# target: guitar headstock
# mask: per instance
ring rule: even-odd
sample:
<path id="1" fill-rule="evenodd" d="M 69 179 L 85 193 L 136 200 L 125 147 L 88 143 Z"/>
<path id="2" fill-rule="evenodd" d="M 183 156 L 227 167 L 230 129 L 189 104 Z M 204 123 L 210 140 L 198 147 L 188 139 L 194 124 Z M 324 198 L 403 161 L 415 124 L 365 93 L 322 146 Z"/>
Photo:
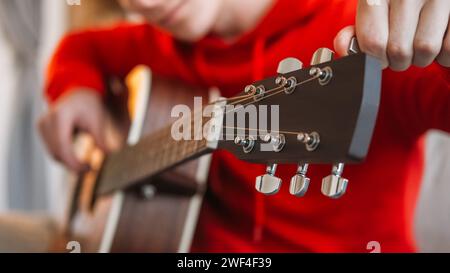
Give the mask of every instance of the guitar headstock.
<path id="1" fill-rule="evenodd" d="M 305 194 L 309 181 L 305 174 L 309 163 L 324 164 L 333 164 L 333 173 L 322 181 L 322 193 L 333 198 L 339 197 L 345 192 L 347 181 L 341 176 L 345 163 L 357 163 L 364 160 L 368 151 L 376 121 L 380 99 L 381 81 L 381 67 L 378 61 L 372 57 L 362 53 L 356 53 L 356 41 L 353 41 L 350 51 L 354 54 L 334 60 L 332 51 L 325 48 L 318 49 L 312 59 L 310 67 L 303 68 L 301 62 L 292 58 L 286 59 L 279 64 L 278 75 L 254 83 L 236 97 L 228 100 L 228 104 L 225 108 L 221 139 L 218 144 L 218 148 L 227 150 L 241 160 L 269 165 L 266 174 L 257 178 L 256 190 L 266 194 L 274 194 L 280 189 L 281 180 L 275 177 L 276 163 L 299 163 L 298 173 L 291 179 L 290 193 L 299 197 Z"/>

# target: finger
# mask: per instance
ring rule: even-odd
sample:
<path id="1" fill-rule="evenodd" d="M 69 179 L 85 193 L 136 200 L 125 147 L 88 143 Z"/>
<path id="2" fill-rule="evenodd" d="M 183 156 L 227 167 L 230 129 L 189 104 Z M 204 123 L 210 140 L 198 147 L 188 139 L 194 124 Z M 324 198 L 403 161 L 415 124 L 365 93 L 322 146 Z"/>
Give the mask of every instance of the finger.
<path id="1" fill-rule="evenodd" d="M 73 135 L 75 124 L 73 119 L 69 118 L 59 117 L 58 120 L 58 131 L 56 132 L 58 145 L 57 146 L 57 154 L 61 161 L 69 168 L 76 172 L 80 172 L 86 169 L 86 165 L 81 163 L 79 159 L 77 158 L 73 149 Z"/>
<path id="2" fill-rule="evenodd" d="M 105 135 L 105 123 L 106 121 L 104 116 L 105 114 L 101 111 L 103 110 L 99 110 L 100 112 L 93 115 L 93 119 L 92 117 L 86 117 L 81 120 L 85 121 L 80 125 L 84 131 L 88 132 L 93 137 L 97 147 L 103 151 L 105 152 L 109 152 L 109 147 L 108 147 Z"/>
<path id="3" fill-rule="evenodd" d="M 394 71 L 403 71 L 409 68 L 412 63 L 414 51 L 413 44 L 421 9 L 423 5 L 422 1 L 397 0 L 395 1 L 390 1 L 389 22 L 390 29 L 387 50 L 389 65 Z"/>
<path id="4" fill-rule="evenodd" d="M 422 10 L 420 17 L 419 23 L 414 40 L 414 54 L 413 63 L 418 66 L 423 67 L 430 65 L 436 58 L 441 50 L 443 43 L 446 30 L 448 26 L 450 7 L 448 0 L 440 0 L 436 1 L 428 1 Z"/>
<path id="5" fill-rule="evenodd" d="M 358 9 L 356 19 L 356 34 L 359 43 L 360 49 L 364 52 L 377 58 L 381 61 L 384 68 L 388 66 L 388 61 L 386 52 L 389 30 L 388 6 L 387 1 L 380 1 L 380 5 L 370 5 L 369 1 L 363 0 L 358 1 Z"/>
<path id="6" fill-rule="evenodd" d="M 445 37 L 442 46 L 441 51 L 437 58 L 438 63 L 445 67 L 450 67 L 450 23 L 448 23 L 446 36 Z"/>
<path id="7" fill-rule="evenodd" d="M 348 55 L 348 50 L 351 40 L 355 35 L 355 27 L 353 26 L 348 26 L 344 28 L 339 32 L 334 40 L 334 47 L 339 56 L 344 56 Z"/>

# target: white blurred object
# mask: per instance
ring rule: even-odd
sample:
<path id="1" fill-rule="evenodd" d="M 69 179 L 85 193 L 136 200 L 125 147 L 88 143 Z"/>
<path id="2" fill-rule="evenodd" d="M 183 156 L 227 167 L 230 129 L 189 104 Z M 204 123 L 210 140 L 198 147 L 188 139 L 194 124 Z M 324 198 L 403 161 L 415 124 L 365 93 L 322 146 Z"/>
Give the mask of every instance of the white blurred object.
<path id="1" fill-rule="evenodd" d="M 66 32 L 67 27 L 68 7 L 65 1 L 55 0 L 43 0 L 42 9 L 41 11 L 43 15 L 42 21 L 41 42 L 39 53 L 39 69 L 41 78 L 45 77 L 45 70 L 49 60 L 63 34 Z M 68 175 L 64 168 L 50 159 L 46 152 L 46 163 L 47 179 L 48 212 L 60 222 L 64 220 L 66 211 L 66 205 L 68 202 L 68 192 L 71 187 L 71 185 L 66 184 L 69 182 Z M 46 108 L 46 103 L 43 103 L 43 108 Z M 44 99 L 41 95 L 42 101 Z M 42 89 L 40 91 L 42 94 Z"/>
<path id="2" fill-rule="evenodd" d="M 36 121 L 46 104 L 43 97 L 43 85 L 44 71 L 50 56 L 66 28 L 67 15 L 66 11 L 67 7 L 65 1 L 55 0 L 0 0 L 0 83 L 2 99 L 0 103 L 0 121 L 2 125 L 0 129 L 0 212 L 11 209 L 28 211 L 33 210 L 48 211 L 58 216 L 62 214 L 63 203 L 61 199 L 64 195 L 64 171 L 49 159 L 44 149 L 36 129 Z"/>
<path id="3" fill-rule="evenodd" d="M 0 105 L 0 124 L 3 124 L 0 128 L 0 212 L 5 211 L 8 207 L 8 165 L 7 165 L 11 127 L 13 108 L 15 95 L 14 92 L 8 92 L 8 90 L 13 90 L 16 82 L 16 77 L 13 53 L 11 46 L 4 35 L 0 34 L 0 76 L 1 74 L 0 83 L 1 96 Z"/>
<path id="4" fill-rule="evenodd" d="M 424 180 L 422 186 L 419 201 L 416 212 L 416 236 L 419 248 L 421 252 L 450 252 L 450 137 L 446 134 L 437 132 L 433 132 L 428 135 L 427 140 L 426 165 Z"/>
<path id="5" fill-rule="evenodd" d="M 1 109 L 5 111 L 9 110 L 8 113 L 2 113 L 10 116 L 10 126 L 7 131 L 8 139 L 5 162 L 7 173 L 6 183 L 8 208 L 12 209 L 31 210 L 37 209 L 41 210 L 46 208 L 46 174 L 43 159 L 43 150 L 35 129 L 35 121 L 41 104 L 39 91 L 41 83 L 38 71 L 37 59 L 40 42 L 41 26 L 41 0 L 1 0 L 0 5 L 0 28 L 7 42 L 10 43 L 14 59 L 13 65 L 6 68 L 14 71 L 15 81 L 13 87 L 2 91 L 12 97 L 10 109 Z"/>

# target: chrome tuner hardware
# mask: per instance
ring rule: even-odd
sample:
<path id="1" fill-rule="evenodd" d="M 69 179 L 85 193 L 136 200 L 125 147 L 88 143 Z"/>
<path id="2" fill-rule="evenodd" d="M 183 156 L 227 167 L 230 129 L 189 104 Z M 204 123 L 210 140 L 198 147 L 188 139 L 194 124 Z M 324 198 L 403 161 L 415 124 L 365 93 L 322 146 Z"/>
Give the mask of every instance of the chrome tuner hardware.
<path id="1" fill-rule="evenodd" d="M 309 72 L 310 76 L 318 77 L 319 84 L 323 86 L 327 85 L 331 80 L 333 76 L 333 72 L 331 68 L 327 66 L 328 67 L 323 68 L 323 69 L 315 67 L 311 68 Z"/>
<path id="2" fill-rule="evenodd" d="M 278 87 L 283 87 L 286 89 L 284 90 L 286 94 L 290 94 L 293 93 L 293 92 L 297 86 L 297 80 L 296 78 L 292 76 L 287 79 L 283 76 L 278 76 L 275 81 L 276 85 L 280 86 Z"/>
<path id="3" fill-rule="evenodd" d="M 334 51 L 331 50 L 327 48 L 320 48 L 314 52 L 311 62 L 312 66 L 327 62 L 332 61 L 334 57 Z M 331 68 L 330 67 L 326 67 L 321 69 L 316 67 L 312 67 L 310 71 L 310 76 L 317 76 L 319 80 L 319 84 L 323 85 L 327 85 L 331 80 L 333 76 L 333 72 Z"/>
<path id="4" fill-rule="evenodd" d="M 299 60 L 295 58 L 289 57 L 291 58 L 287 58 L 281 61 L 278 66 L 277 73 L 281 74 L 285 74 L 296 71 L 302 69 L 303 65 L 303 63 Z"/>
<path id="5" fill-rule="evenodd" d="M 310 180 L 306 175 L 309 165 L 310 164 L 299 164 L 298 167 L 296 174 L 291 179 L 289 191 L 291 195 L 293 195 L 297 197 L 303 197 L 306 193 L 308 189 L 310 181 Z"/>
<path id="6" fill-rule="evenodd" d="M 313 132 L 309 134 L 303 133 L 301 133 L 297 135 L 297 140 L 305 144 L 305 147 L 307 151 L 311 152 L 315 151 L 318 147 L 320 143 L 320 136 L 317 132 Z"/>
<path id="7" fill-rule="evenodd" d="M 256 93 L 254 99 L 254 101 L 258 101 L 262 99 L 263 98 L 264 98 L 266 92 L 265 87 L 261 85 L 261 86 L 256 87 Z"/>
<path id="8" fill-rule="evenodd" d="M 236 145 L 242 146 L 244 153 L 250 153 L 253 149 L 255 145 L 255 141 L 254 137 L 250 136 L 246 138 L 244 137 L 237 136 L 234 141 Z"/>
<path id="9" fill-rule="evenodd" d="M 315 65 L 331 61 L 334 57 L 334 51 L 331 50 L 327 48 L 318 48 L 313 55 L 311 62 L 311 65 Z"/>
<path id="10" fill-rule="evenodd" d="M 287 94 L 292 94 L 297 86 L 297 80 L 296 78 L 292 76 L 287 79 L 283 76 L 278 76 L 280 77 L 277 77 L 275 82 L 278 86 L 283 87 L 284 87 L 284 92 Z"/>
<path id="11" fill-rule="evenodd" d="M 264 136 L 264 141 L 268 143 L 271 143 L 273 147 L 273 151 L 276 152 L 281 152 L 284 147 L 286 143 L 286 139 L 284 135 L 283 134 L 275 135 L 268 134 Z"/>
<path id="12" fill-rule="evenodd" d="M 254 96 L 254 100 L 257 101 L 261 99 L 265 96 L 266 91 L 264 86 L 260 85 L 260 86 L 249 85 L 245 87 L 244 92 L 245 94 Z"/>
<path id="13" fill-rule="evenodd" d="M 256 94 L 256 87 L 253 85 L 249 85 L 245 87 L 244 93 L 248 95 L 252 94 Z"/>
<path id="14" fill-rule="evenodd" d="M 267 165 L 266 173 L 265 175 L 259 176 L 256 179 L 256 183 L 255 187 L 257 191 L 266 195 L 271 195 L 276 194 L 279 190 L 281 186 L 281 182 L 282 182 L 280 178 L 274 176 L 276 171 L 277 165 L 278 164 Z"/>
<path id="15" fill-rule="evenodd" d="M 285 94 L 289 94 L 293 93 L 297 85 L 297 80 L 294 76 L 287 78 L 283 76 L 282 75 L 299 70 L 303 69 L 303 63 L 299 60 L 295 58 L 286 58 L 280 62 L 277 71 L 280 75 L 276 80 L 276 84 L 281 87 L 285 87 Z"/>
<path id="16" fill-rule="evenodd" d="M 347 51 L 348 54 L 351 55 L 356 54 L 361 52 L 358 42 L 356 38 L 357 37 L 353 37 L 351 40 L 349 47 Z"/>
<path id="17" fill-rule="evenodd" d="M 321 190 L 322 194 L 331 198 L 335 199 L 339 198 L 345 194 L 348 182 L 348 180 L 342 177 L 343 172 L 345 164 L 344 166 L 343 162 L 338 164 L 334 165 L 332 170 L 332 174 L 326 177 L 322 180 L 322 185 Z"/>
<path id="18" fill-rule="evenodd" d="M 287 79 L 283 76 L 278 76 L 275 81 L 276 85 L 277 85 L 281 87 L 285 87 L 287 84 Z"/>

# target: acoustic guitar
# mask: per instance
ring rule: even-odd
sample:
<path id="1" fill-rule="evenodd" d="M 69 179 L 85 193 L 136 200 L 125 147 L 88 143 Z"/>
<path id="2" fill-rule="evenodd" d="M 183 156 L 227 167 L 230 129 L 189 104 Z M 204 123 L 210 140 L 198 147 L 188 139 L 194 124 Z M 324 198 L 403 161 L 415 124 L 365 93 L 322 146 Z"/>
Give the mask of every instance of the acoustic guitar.
<path id="1" fill-rule="evenodd" d="M 208 175 L 210 153 L 218 149 L 226 150 L 242 160 L 268 165 L 266 173 L 256 178 L 254 189 L 269 196 L 278 192 L 282 181 L 276 177 L 277 163 L 297 163 L 298 167 L 289 184 L 290 193 L 301 198 L 307 191 L 309 182 L 307 175 L 308 164 L 333 164 L 330 176 L 324 178 L 322 182 L 322 193 L 331 198 L 338 198 L 344 194 L 348 183 L 343 174 L 344 164 L 362 162 L 367 154 L 376 121 L 380 99 L 381 81 L 381 67 L 378 61 L 368 55 L 359 53 L 355 39 L 349 50 L 350 55 L 334 60 L 332 51 L 325 48 L 317 50 L 309 67 L 304 68 L 299 60 L 290 57 L 280 62 L 278 73 L 271 77 L 247 86 L 243 92 L 232 98 L 220 98 L 218 91 L 186 86 L 152 74 L 148 68 L 140 69 L 135 79 L 138 83 L 130 98 L 132 122 L 128 132 L 127 144 L 120 150 L 106 156 L 94 148 L 92 141 L 86 141 L 84 157 L 91 163 L 92 169 L 79 177 L 69 210 L 66 229 L 68 238 L 80 242 L 82 252 L 188 252 L 194 235 Z M 174 139 L 174 122 L 181 122 L 176 118 L 171 118 L 172 106 L 180 104 L 194 106 L 193 96 L 209 97 L 211 113 L 206 115 L 194 111 L 189 117 L 188 129 L 192 139 Z M 269 121 L 276 116 L 279 129 L 263 128 L 258 124 L 249 126 L 250 121 L 247 105 L 258 108 L 264 106 L 277 106 L 278 111 L 266 114 Z M 236 117 L 241 114 L 245 122 Z M 205 125 L 202 129 L 195 124 Z"/>

